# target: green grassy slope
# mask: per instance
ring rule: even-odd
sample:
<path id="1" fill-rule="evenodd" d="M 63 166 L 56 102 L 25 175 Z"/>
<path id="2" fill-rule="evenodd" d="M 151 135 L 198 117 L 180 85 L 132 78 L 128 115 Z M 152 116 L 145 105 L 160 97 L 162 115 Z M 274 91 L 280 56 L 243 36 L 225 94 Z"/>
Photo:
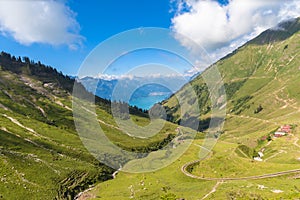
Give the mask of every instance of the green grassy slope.
<path id="1" fill-rule="evenodd" d="M 256 175 L 292 169 L 299 169 L 299 146 L 298 142 L 300 135 L 299 129 L 300 109 L 300 92 L 299 88 L 300 72 L 299 66 L 300 66 L 299 56 L 300 46 L 300 20 L 299 18 L 294 21 L 281 24 L 286 30 L 268 30 L 233 53 L 227 56 L 216 63 L 223 80 L 227 95 L 227 112 L 224 131 L 219 140 L 234 146 L 230 148 L 220 144 L 215 147 L 213 156 L 201 162 L 193 167 L 192 173 L 201 177 L 239 177 Z M 196 91 L 198 90 L 199 98 L 202 102 L 200 109 L 202 112 L 201 121 L 210 116 L 209 109 L 205 109 L 211 106 L 201 74 L 190 83 Z M 285 137 L 281 138 L 270 138 L 271 141 L 260 139 L 270 135 L 283 124 L 289 124 L 294 126 L 292 133 Z M 176 107 L 176 100 L 171 99 L 163 104 L 170 109 L 170 115 L 179 115 L 179 113 L 172 113 L 172 108 Z M 264 153 L 263 162 L 253 162 L 252 158 L 264 148 Z M 180 92 L 184 92 L 184 87 Z M 203 103 L 203 99 L 208 100 Z M 245 150 L 246 147 L 251 150 Z M 252 152 L 249 156 L 249 151 Z"/>
<path id="2" fill-rule="evenodd" d="M 114 170 L 100 163 L 86 150 L 77 134 L 73 120 L 71 92 L 74 84 L 73 80 L 52 68 L 41 64 L 27 61 L 23 62 L 2 51 L 0 58 L 0 163 L 0 199 L 72 199 L 76 194 L 94 184 L 111 178 Z M 117 127 L 110 112 L 110 102 L 96 97 L 96 112 L 100 121 L 105 123 L 99 123 L 110 140 L 126 149 L 144 152 L 158 148 L 162 143 L 175 134 L 175 125 L 167 123 L 161 132 L 147 141 L 137 139 L 135 142 Z M 149 123 L 149 119 L 145 117 L 145 114 L 131 108 L 131 111 L 139 115 L 131 115 L 133 121 L 138 124 L 144 126 Z M 83 95 L 90 95 L 84 88 L 79 85 Z"/>
<path id="3" fill-rule="evenodd" d="M 247 115 L 260 118 L 271 119 L 296 111 L 300 101 L 299 88 L 296 83 L 300 76 L 299 69 L 299 29 L 300 25 L 299 18 L 297 21 L 289 25 L 285 35 L 290 36 L 283 40 L 282 31 L 267 31 L 252 41 L 243 46 L 231 54 L 222 59 L 214 65 L 219 69 L 227 94 L 227 113 L 234 114 L 247 114 Z M 198 95 L 199 104 L 202 115 L 205 118 L 211 107 L 208 91 L 202 76 L 200 75 L 190 82 L 195 91 Z M 169 111 L 169 114 L 177 121 L 176 116 L 180 115 L 175 95 L 163 103 Z M 264 110 L 256 114 L 254 112 L 259 106 L 260 104 Z M 266 38 L 273 38 L 271 43 L 265 42 Z M 184 93 L 185 87 L 177 93 Z M 187 93 L 185 99 L 189 98 Z M 274 38 L 278 37 L 278 41 Z M 294 34 L 289 34 L 291 32 Z"/>
<path id="4" fill-rule="evenodd" d="M 57 83 L 48 80 L 46 84 L 25 73 L 15 73 L 5 69 L 5 63 L 1 63 L 0 78 L 0 134 L 1 138 L 0 145 L 0 162 L 1 168 L 0 175 L 1 179 L 0 186 L 0 194 L 3 199 L 36 199 L 71 198 L 81 190 L 96 182 L 107 179 L 111 177 L 112 170 L 102 165 L 87 152 L 76 134 L 74 124 L 72 120 L 71 102 L 71 98 L 67 91 L 55 85 Z M 20 69 L 16 64 L 12 66 Z"/>
<path id="5" fill-rule="evenodd" d="M 0 89 L 0 117 L 1 141 L 0 147 L 1 171 L 0 194 L 3 199 L 36 199 L 71 198 L 91 184 L 111 178 L 112 170 L 101 164 L 89 154 L 82 144 L 76 133 L 71 108 L 71 99 L 70 92 L 73 86 L 74 81 L 51 68 L 38 64 L 20 62 L 11 58 L 8 54 L 2 52 L 0 60 Z"/>
<path id="6" fill-rule="evenodd" d="M 203 140 L 195 140 L 188 150 L 184 154 L 181 158 L 167 167 L 157 171 L 149 173 L 136 174 L 124 173 L 122 172 L 117 175 L 116 179 L 110 180 L 99 184 L 91 191 L 85 194 L 90 199 L 105 199 L 109 200 L 118 199 L 122 200 L 129 199 L 136 199 L 140 200 L 149 199 L 166 199 L 175 200 L 180 198 L 190 200 L 202 199 L 208 194 L 207 199 L 238 199 L 242 200 L 247 199 L 297 199 L 300 194 L 299 175 L 294 174 L 273 178 L 254 180 L 226 181 L 220 182 L 215 192 L 209 194 L 219 181 L 207 181 L 190 178 L 181 172 L 181 167 L 185 164 L 193 160 L 199 159 L 198 154 L 200 149 L 198 145 L 202 144 Z M 204 177 L 229 176 L 233 176 L 237 177 L 242 176 L 261 174 L 284 169 L 300 167 L 299 165 L 287 164 L 281 166 L 276 169 L 273 168 L 274 163 L 261 163 L 253 162 L 249 159 L 244 159 L 233 154 L 229 163 L 227 160 L 226 155 L 233 151 L 238 145 L 233 143 L 229 143 L 220 141 L 214 149 L 214 153 L 213 157 L 217 156 L 221 160 L 210 163 L 206 163 L 205 167 L 211 167 L 214 169 L 209 169 L 205 168 L 198 173 L 204 173 Z M 276 190 L 281 190 L 283 193 L 276 193 Z M 259 169 L 262 165 L 265 168 Z M 200 176 L 203 174 L 194 173 Z"/>
<path id="7" fill-rule="evenodd" d="M 231 134 L 224 134 L 223 138 L 234 139 L 234 135 L 240 140 L 252 138 L 250 134 L 254 132 L 265 132 L 270 131 L 285 123 L 292 124 L 297 124 L 299 117 L 300 91 L 298 86 L 300 75 L 299 62 L 300 18 L 292 23 L 284 24 L 289 29 L 284 32 L 286 37 L 283 40 L 282 31 L 267 31 L 255 39 L 251 41 L 233 53 L 217 62 L 216 66 L 219 70 L 224 83 L 227 96 L 227 115 L 225 127 L 225 131 Z M 205 119 L 209 117 L 210 109 L 210 101 L 207 89 L 204 81 L 201 75 L 192 80 L 190 83 L 195 90 L 199 97 L 199 103 L 202 114 L 200 119 Z M 177 121 L 176 116 L 180 116 L 179 109 L 175 109 L 177 106 L 176 96 L 174 96 L 163 103 L 169 111 L 169 115 L 173 116 Z M 272 38 L 270 43 L 266 42 L 266 38 Z M 183 93 L 186 88 L 182 88 L 178 93 Z M 188 93 L 186 99 L 189 99 Z"/>
<path id="8" fill-rule="evenodd" d="M 210 156 L 193 166 L 189 171 L 194 175 L 206 178 L 223 178 L 230 177 L 235 178 L 260 175 L 295 169 L 300 169 L 300 121 L 300 89 L 299 85 L 300 75 L 300 63 L 299 59 L 300 45 L 300 18 L 295 21 L 282 24 L 287 30 L 268 30 L 258 37 L 216 63 L 224 82 L 227 95 L 227 111 L 224 132 L 220 137 Z M 220 182 L 199 180 L 185 176 L 181 171 L 181 167 L 187 163 L 198 159 L 199 151 L 203 141 L 197 139 L 185 154 L 170 166 L 155 172 L 142 174 L 134 174 L 120 173 L 117 178 L 100 184 L 86 195 L 93 199 L 181 199 L 179 198 L 191 200 L 204 198 L 209 199 L 297 199 L 300 195 L 300 189 L 299 174 L 292 174 L 280 177 L 254 180 L 241 180 Z M 191 84 L 198 96 L 201 113 L 200 120 L 204 123 L 210 116 L 210 102 L 207 88 L 201 75 L 192 80 Z M 175 95 L 163 103 L 167 110 L 170 118 L 174 122 L 179 122 L 180 109 Z M 272 133 L 285 123 L 293 125 L 293 133 L 281 138 L 274 138 Z M 253 157 L 264 149 L 263 162 L 254 161 Z M 185 86 L 177 94 L 183 94 L 186 101 L 190 100 L 189 93 L 185 93 Z"/>
<path id="9" fill-rule="evenodd" d="M 298 124 L 299 114 L 300 92 L 298 85 L 300 76 L 299 63 L 299 39 L 300 19 L 283 25 L 288 30 L 284 31 L 280 30 L 276 31 L 268 30 L 230 55 L 216 63 L 223 79 L 227 95 L 227 117 L 225 127 L 225 132 L 231 133 L 222 135 L 224 139 L 236 140 L 238 142 L 252 141 L 258 139 L 255 136 L 262 134 L 275 129 L 279 126 L 286 123 L 291 124 Z M 205 108 L 211 106 L 207 94 L 202 76 L 199 76 L 190 83 L 196 89 L 200 90 L 199 95 L 199 99 L 207 99 L 207 101 L 202 103 L 202 118 L 209 117 L 209 109 Z M 163 104 L 170 109 L 170 115 L 176 115 L 176 112 L 172 112 L 172 108 L 176 107 L 176 101 L 172 98 Z M 184 87 L 180 92 L 184 92 Z"/>

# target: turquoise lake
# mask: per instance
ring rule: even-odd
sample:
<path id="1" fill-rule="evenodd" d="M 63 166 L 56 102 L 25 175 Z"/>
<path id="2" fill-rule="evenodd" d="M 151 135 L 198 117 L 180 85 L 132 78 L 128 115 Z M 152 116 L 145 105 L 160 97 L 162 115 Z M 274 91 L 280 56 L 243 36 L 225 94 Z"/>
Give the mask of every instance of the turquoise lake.
<path id="1" fill-rule="evenodd" d="M 153 96 L 151 95 L 143 97 L 135 98 L 131 98 L 129 102 L 130 105 L 139 107 L 140 108 L 148 110 L 156 103 L 160 102 L 166 99 L 170 96 L 169 94 L 165 94 L 163 95 L 157 95 Z"/>

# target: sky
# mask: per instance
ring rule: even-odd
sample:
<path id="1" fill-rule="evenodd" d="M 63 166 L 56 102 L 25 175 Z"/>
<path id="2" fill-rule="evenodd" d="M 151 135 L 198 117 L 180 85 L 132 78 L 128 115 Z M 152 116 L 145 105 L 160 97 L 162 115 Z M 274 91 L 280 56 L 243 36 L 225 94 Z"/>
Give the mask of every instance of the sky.
<path id="1" fill-rule="evenodd" d="M 124 1 L 108 0 L 90 0 L 86 1 L 66 0 L 49 0 L 45 1 L 23 0 L 0 0 L 0 50 L 19 56 L 26 56 L 56 68 L 66 74 L 71 75 L 76 75 L 81 64 L 93 49 L 100 43 L 117 34 L 131 29 L 145 27 L 157 27 L 169 29 L 177 33 L 174 37 L 183 46 L 193 51 L 194 46 L 191 41 L 195 42 L 206 50 L 213 62 L 219 59 L 268 28 L 274 27 L 281 21 L 300 16 L 300 5 L 298 0 L 208 0 L 128 0 Z M 160 51 L 156 54 L 150 51 L 150 55 L 156 60 L 165 58 Z M 136 53 L 129 58 L 137 59 Z M 131 59 L 124 59 L 126 65 Z M 177 61 L 172 64 L 179 66 Z M 146 57 L 145 53 L 139 55 Z M 187 40 L 184 35 L 192 40 Z"/>

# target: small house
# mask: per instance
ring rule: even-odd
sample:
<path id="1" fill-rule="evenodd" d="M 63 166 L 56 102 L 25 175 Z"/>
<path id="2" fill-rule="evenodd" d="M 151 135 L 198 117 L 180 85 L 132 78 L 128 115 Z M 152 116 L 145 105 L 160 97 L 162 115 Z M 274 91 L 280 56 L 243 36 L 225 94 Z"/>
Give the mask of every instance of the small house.
<path id="1" fill-rule="evenodd" d="M 279 130 L 279 131 L 287 133 L 290 133 L 292 128 L 290 125 L 285 125 L 281 126 L 281 128 Z"/>
<path id="2" fill-rule="evenodd" d="M 278 131 L 274 133 L 274 136 L 277 137 L 281 137 L 286 135 L 286 133 L 281 131 Z"/>

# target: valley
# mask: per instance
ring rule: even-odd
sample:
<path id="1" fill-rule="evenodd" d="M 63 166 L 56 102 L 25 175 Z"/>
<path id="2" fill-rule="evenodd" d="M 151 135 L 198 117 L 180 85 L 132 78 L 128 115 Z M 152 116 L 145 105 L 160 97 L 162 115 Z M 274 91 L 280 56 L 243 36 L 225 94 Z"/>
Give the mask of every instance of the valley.
<path id="1" fill-rule="evenodd" d="M 2 52 L 0 58 L 0 106 L 0 133 L 1 137 L 0 146 L 0 199 L 73 199 L 77 194 L 99 182 L 113 178 L 114 170 L 102 164 L 88 152 L 77 134 L 73 119 L 72 106 L 72 98 L 71 94 L 74 80 L 59 73 L 53 68 L 32 62 L 18 61 L 9 54 Z M 117 127 L 110 112 L 110 102 L 96 97 L 96 112 L 99 117 L 99 123 L 109 138 L 117 144 L 128 149 L 137 149 L 141 151 L 149 151 L 149 148 L 153 149 L 170 135 L 175 134 L 176 125 L 167 123 L 161 133 L 147 141 L 140 140 L 138 144 L 132 141 L 131 137 Z M 143 113 L 133 108 L 130 110 L 138 114 L 132 117 L 139 125 L 147 125 L 150 119 Z M 91 95 L 80 85 L 83 95 Z"/>
<path id="2" fill-rule="evenodd" d="M 116 118 L 122 118 L 124 124 L 118 124 L 113 114 L 113 109 L 122 110 L 129 103 L 111 101 L 94 95 L 91 91 L 75 79 L 65 75 L 52 67 L 31 60 L 27 57 L 17 58 L 4 51 L 0 54 L 0 199 L 79 199 L 144 199 L 166 199 L 171 200 L 188 199 L 297 199 L 300 195 L 300 89 L 299 85 L 300 75 L 300 63 L 299 59 L 300 45 L 300 18 L 280 23 L 276 29 L 269 29 L 214 64 L 220 72 L 226 94 L 218 99 L 227 99 L 227 104 L 212 104 L 212 96 L 203 76 L 210 72 L 210 67 L 161 103 L 166 112 L 168 122 L 159 117 L 151 121 L 147 112 L 137 107 L 130 106 L 128 115 L 122 113 Z M 99 153 L 94 137 L 96 125 L 102 128 L 105 137 L 114 145 L 131 153 L 140 153 L 129 158 L 107 154 L 109 146 L 102 145 L 105 151 Z M 212 108 L 224 109 L 226 105 L 226 110 L 223 129 L 213 134 L 210 131 L 210 121 L 220 116 L 212 116 Z M 200 117 L 185 116 L 180 108 L 193 108 L 189 105 L 197 100 L 199 105 Z M 184 116 L 197 121 L 200 127 L 196 130 L 179 126 Z M 113 161 L 117 159 L 120 167 L 116 170 L 99 161 Z M 76 122 L 88 127 L 85 137 L 79 134 Z M 169 146 L 177 155 L 173 155 L 174 163 L 163 160 L 170 155 L 170 150 L 162 149 Z M 160 128 L 157 134 L 149 136 L 152 132 L 146 128 L 152 121 L 154 130 Z M 77 122 L 73 112 L 76 107 L 83 115 Z M 131 122 L 144 128 L 142 133 L 134 134 L 136 130 Z M 198 97 L 194 99 L 189 90 L 188 84 L 192 87 Z M 93 116 L 97 123 L 94 127 L 87 118 Z M 86 145 L 86 141 L 90 142 L 95 151 L 91 152 Z M 180 105 L 175 96 L 181 96 L 184 100 Z M 128 173 L 127 169 L 133 169 L 141 173 Z M 90 102 L 91 97 L 96 102 Z M 104 153 L 103 160 L 99 158 Z M 211 142 L 211 146 L 205 145 Z"/>

